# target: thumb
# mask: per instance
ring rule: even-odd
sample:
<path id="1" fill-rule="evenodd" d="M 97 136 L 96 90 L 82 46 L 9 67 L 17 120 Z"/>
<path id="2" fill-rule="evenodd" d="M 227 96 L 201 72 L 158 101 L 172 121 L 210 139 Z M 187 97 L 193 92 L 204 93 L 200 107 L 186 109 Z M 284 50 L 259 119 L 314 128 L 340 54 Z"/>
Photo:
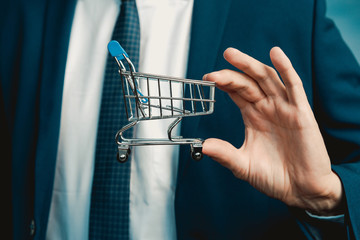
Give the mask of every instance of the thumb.
<path id="1" fill-rule="evenodd" d="M 245 163 L 239 160 L 239 150 L 229 143 L 225 141 L 218 139 L 211 138 L 206 140 L 203 144 L 203 153 L 210 157 L 232 171 L 234 175 L 238 177 L 243 179 L 244 175 L 246 171 Z"/>

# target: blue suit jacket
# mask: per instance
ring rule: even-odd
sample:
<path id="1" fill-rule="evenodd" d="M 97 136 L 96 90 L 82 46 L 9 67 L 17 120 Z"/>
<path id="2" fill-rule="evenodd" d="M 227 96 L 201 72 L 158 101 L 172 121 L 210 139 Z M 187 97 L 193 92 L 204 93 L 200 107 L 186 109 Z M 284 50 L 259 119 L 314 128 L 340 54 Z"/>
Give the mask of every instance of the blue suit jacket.
<path id="1" fill-rule="evenodd" d="M 286 52 L 303 81 L 309 101 L 312 106 L 324 137 L 335 170 L 341 179 L 345 190 L 347 207 L 346 220 L 349 227 L 349 237 L 360 237 L 360 67 L 342 40 L 333 23 L 325 18 L 325 4 L 323 0 L 290 1 L 286 0 L 269 1 L 265 0 L 242 1 L 236 0 L 195 0 L 188 67 L 188 78 L 200 79 L 204 73 L 231 67 L 222 59 L 222 52 L 229 46 L 237 48 L 270 65 L 268 51 L 275 45 L 279 46 Z M 51 199 L 59 132 L 61 103 L 65 66 L 71 26 L 75 7 L 75 0 L 38 0 L 34 1 L 16 0 L 1 4 L 1 60 L 0 67 L 1 87 L 0 104 L 3 138 L 10 139 L 11 146 L 2 145 L 3 156 L 8 164 L 4 170 L 12 173 L 11 183 L 12 223 L 14 239 L 26 239 L 29 235 L 31 221 L 35 222 L 35 239 L 44 239 L 45 235 Z M 178 239 L 267 239 L 272 237 L 288 239 L 304 238 L 295 221 L 294 214 L 301 220 L 301 214 L 278 201 L 269 198 L 255 190 L 245 182 L 238 180 L 226 169 L 206 157 L 200 162 L 191 161 L 188 148 L 182 148 L 181 152 L 175 203 Z M 217 91 L 214 115 L 183 119 L 182 135 L 186 137 L 216 137 L 229 141 L 240 148 L 244 137 L 244 128 L 239 110 L 225 93 Z M 330 226 L 328 233 L 335 229 Z M 321 227 L 324 223 L 316 223 Z"/>

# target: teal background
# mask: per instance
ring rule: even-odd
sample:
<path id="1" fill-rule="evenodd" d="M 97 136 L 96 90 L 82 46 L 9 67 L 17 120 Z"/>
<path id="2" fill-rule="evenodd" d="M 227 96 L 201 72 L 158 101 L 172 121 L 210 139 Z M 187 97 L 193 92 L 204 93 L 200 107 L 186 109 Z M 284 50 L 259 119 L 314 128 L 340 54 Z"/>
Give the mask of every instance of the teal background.
<path id="1" fill-rule="evenodd" d="M 351 49 L 359 63 L 360 61 L 360 0 L 327 0 L 327 16 L 331 18 L 335 23 L 339 29 L 345 41 Z"/>

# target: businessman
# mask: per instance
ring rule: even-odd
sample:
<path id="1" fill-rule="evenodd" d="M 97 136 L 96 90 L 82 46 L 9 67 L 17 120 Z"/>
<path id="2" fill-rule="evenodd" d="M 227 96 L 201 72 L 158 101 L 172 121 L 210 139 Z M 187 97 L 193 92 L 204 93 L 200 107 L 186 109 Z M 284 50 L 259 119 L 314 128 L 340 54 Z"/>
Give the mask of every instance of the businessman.
<path id="1" fill-rule="evenodd" d="M 146 58 L 155 56 L 162 65 L 172 63 L 167 58 L 176 57 L 175 65 L 182 66 L 179 72 L 172 74 L 195 79 L 205 78 L 216 82 L 220 89 L 216 93 L 216 103 L 214 115 L 184 119 L 181 126 L 181 135 L 187 137 L 195 136 L 205 138 L 204 153 L 230 168 L 235 174 L 208 158 L 198 162 L 191 160 L 187 147 L 171 150 L 175 157 L 156 162 L 158 155 L 147 155 L 146 159 L 132 162 L 130 202 L 130 236 L 134 239 L 171 239 L 302 239 L 317 236 L 321 237 L 360 238 L 359 184 L 360 114 L 357 107 L 360 100 L 360 68 L 331 21 L 325 18 L 325 5 L 324 1 L 216 1 L 178 2 L 175 22 L 185 24 L 174 31 L 152 28 L 156 24 L 172 22 L 158 11 L 156 15 L 148 14 L 149 2 L 137 1 L 142 29 L 154 31 L 142 34 L 139 70 L 148 71 Z M 12 231 L 15 239 L 74 238 L 87 239 L 89 202 L 86 197 L 76 198 L 72 209 L 56 208 L 71 203 L 71 196 L 80 196 L 78 191 L 63 191 L 64 183 L 70 183 L 70 187 L 91 186 L 90 161 L 95 156 L 80 157 L 67 166 L 70 173 L 77 168 L 81 174 L 75 174 L 81 181 L 70 181 L 61 174 L 62 148 L 63 126 L 65 106 L 75 106 L 74 100 L 64 104 L 72 95 L 62 94 L 85 89 L 91 82 L 76 81 L 71 85 L 64 79 L 70 74 L 81 77 L 70 62 L 78 56 L 88 64 L 104 65 L 106 54 L 102 52 L 97 60 L 88 60 L 99 51 L 77 55 L 76 50 L 86 49 L 87 44 L 73 40 L 77 35 L 89 40 L 91 48 L 111 39 L 111 30 L 119 12 L 119 4 L 113 1 L 91 5 L 91 1 L 40 1 L 33 3 L 18 0 L 3 4 L 1 16 L 1 34 L 8 37 L 1 39 L 1 85 L 3 110 L 0 117 L 6 121 L 4 137 L 9 133 L 11 144 L 11 156 L 5 160 L 12 162 Z M 160 52 L 155 55 L 146 46 L 155 39 L 151 37 L 157 32 L 161 40 L 179 39 L 163 35 L 183 31 L 181 44 L 172 44 L 178 53 Z M 91 68 L 89 76 L 102 76 L 105 69 Z M 166 200 L 157 203 L 152 196 L 162 190 Z M 147 160 L 154 165 L 148 173 L 140 166 Z M 171 171 L 160 171 L 155 167 L 167 165 Z M 163 179 L 166 172 L 169 177 L 170 185 Z M 154 51 L 170 45 L 160 44 Z M 107 18 L 112 24 L 101 25 Z M 92 31 L 84 32 L 84 26 L 90 27 Z M 85 115 L 89 121 L 98 118 Z M 85 154 L 93 153 L 94 144 L 91 148 Z M 281 46 L 272 50 L 269 58 L 269 50 L 274 46 Z M 166 12 L 175 6 L 167 5 Z M 149 19 L 157 19 L 152 26 Z M 101 88 L 101 84 L 95 80 L 94 84 Z M 99 103 L 93 111 L 99 112 Z M 134 159 L 140 156 L 135 150 Z M 91 15 L 97 20 L 85 18 Z"/>

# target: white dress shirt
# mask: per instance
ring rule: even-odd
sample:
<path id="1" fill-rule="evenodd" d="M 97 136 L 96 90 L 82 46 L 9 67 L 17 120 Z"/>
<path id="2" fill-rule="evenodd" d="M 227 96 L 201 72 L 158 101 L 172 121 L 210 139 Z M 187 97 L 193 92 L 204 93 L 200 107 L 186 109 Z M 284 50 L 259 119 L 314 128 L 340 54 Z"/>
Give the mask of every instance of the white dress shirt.
<path id="1" fill-rule="evenodd" d="M 107 54 L 107 44 L 111 39 L 112 32 L 119 12 L 119 2 L 115 0 L 78 0 L 73 21 L 65 73 L 59 142 L 54 185 L 47 232 L 47 239 L 55 240 L 74 239 L 88 239 L 89 215 L 97 129 L 104 73 Z M 131 174 L 130 199 L 130 234 L 132 239 L 176 239 L 176 234 L 174 214 L 174 194 L 176 182 L 178 155 L 178 147 L 173 146 L 134 147 Z M 139 71 L 157 74 L 185 77 L 188 54 L 193 0 L 137 0 L 141 29 L 140 66 Z M 160 120 L 147 122 L 138 126 L 135 132 L 137 137 L 166 137 L 167 121 Z M 174 131 L 179 134 L 179 128 Z"/>
<path id="2" fill-rule="evenodd" d="M 130 200 L 130 232 L 133 239 L 176 239 L 176 233 L 174 209 L 174 202 L 179 151 L 179 146 L 147 146 L 135 148 L 131 171 Z M 139 13 L 141 34 L 141 40 L 139 70 L 143 72 L 180 77 L 186 77 L 187 64 L 190 34 L 193 0 L 138 0 L 137 4 Z M 136 137 L 167 138 L 167 130 L 169 123 L 175 119 L 167 119 L 165 120 L 153 120 L 140 123 L 136 131 Z M 182 94 L 182 90 L 180 84 L 176 89 L 173 83 L 173 95 L 178 96 Z M 179 135 L 179 127 L 172 132 Z M 169 91 L 162 89 L 162 95 Z M 152 94 L 157 86 L 153 86 Z M 175 101 L 174 104 L 181 103 Z"/>

